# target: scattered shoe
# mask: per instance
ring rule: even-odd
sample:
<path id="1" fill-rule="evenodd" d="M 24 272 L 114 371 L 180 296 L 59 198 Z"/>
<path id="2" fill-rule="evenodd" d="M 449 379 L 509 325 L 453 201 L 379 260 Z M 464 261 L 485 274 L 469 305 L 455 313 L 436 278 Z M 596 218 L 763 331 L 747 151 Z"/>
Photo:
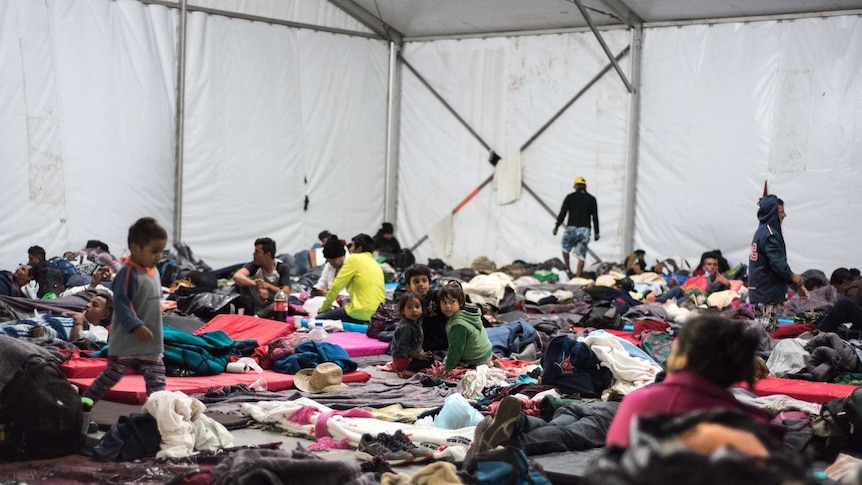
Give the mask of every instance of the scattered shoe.
<path id="1" fill-rule="evenodd" d="M 390 435 L 386 433 L 381 433 L 377 435 L 377 440 L 382 443 L 388 448 L 393 451 L 397 450 L 410 453 L 413 458 L 414 463 L 422 462 L 430 460 L 433 455 L 433 451 L 416 446 L 408 436 L 404 434 L 401 430 L 397 430 L 394 434 Z"/>
<path id="2" fill-rule="evenodd" d="M 361 471 L 364 473 L 369 472 L 374 474 L 378 481 L 379 481 L 383 473 L 392 472 L 391 464 L 379 457 L 376 457 L 369 461 L 364 461 L 360 466 Z"/>
<path id="3" fill-rule="evenodd" d="M 394 466 L 409 463 L 413 461 L 413 456 L 410 452 L 399 450 L 391 450 L 380 441 L 366 432 L 362 437 L 355 455 L 359 459 L 365 461 L 370 461 L 377 457 L 385 461 Z"/>
<path id="4" fill-rule="evenodd" d="M 521 402 L 516 398 L 508 395 L 501 400 L 495 416 L 484 418 L 476 428 L 473 442 L 468 450 L 464 461 L 465 465 L 473 460 L 473 457 L 478 453 L 492 449 L 511 438 L 513 432 L 522 408 Z"/>

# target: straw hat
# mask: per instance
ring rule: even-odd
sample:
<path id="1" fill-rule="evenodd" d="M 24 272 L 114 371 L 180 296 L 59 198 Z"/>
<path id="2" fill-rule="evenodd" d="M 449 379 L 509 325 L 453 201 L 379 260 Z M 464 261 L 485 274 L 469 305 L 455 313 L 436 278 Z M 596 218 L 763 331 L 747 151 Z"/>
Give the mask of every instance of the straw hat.
<path id="1" fill-rule="evenodd" d="M 295 376 L 294 384 L 299 390 L 310 393 L 322 393 L 348 389 L 348 386 L 342 382 L 343 374 L 341 367 L 334 363 L 330 362 L 319 364 L 315 369 L 301 369 Z"/>

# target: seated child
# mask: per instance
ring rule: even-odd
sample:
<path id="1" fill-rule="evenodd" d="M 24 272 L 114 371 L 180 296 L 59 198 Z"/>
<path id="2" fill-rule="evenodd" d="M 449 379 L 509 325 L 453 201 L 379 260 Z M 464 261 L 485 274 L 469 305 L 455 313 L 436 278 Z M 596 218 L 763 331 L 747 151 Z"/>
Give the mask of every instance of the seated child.
<path id="1" fill-rule="evenodd" d="M 398 310 L 402 317 L 396 328 L 392 345 L 393 351 L 392 366 L 401 377 L 410 377 L 416 372 L 430 367 L 432 363 L 432 353 L 428 351 L 422 351 L 423 337 L 423 332 L 421 324 L 422 312 L 422 298 L 416 293 L 409 291 L 401 296 L 398 303 Z"/>
<path id="2" fill-rule="evenodd" d="M 440 312 L 438 307 L 437 290 L 431 287 L 432 272 L 428 266 L 420 264 L 413 264 L 405 270 L 404 275 L 405 282 L 408 290 L 418 293 L 423 300 L 422 328 L 423 332 L 423 349 L 434 352 L 439 351 L 447 351 L 448 343 L 445 326 L 448 318 Z"/>
<path id="3" fill-rule="evenodd" d="M 438 290 L 438 300 L 440 311 L 449 319 L 446 325 L 446 331 L 449 344 L 448 353 L 444 363 L 445 370 L 449 372 L 459 365 L 467 367 L 475 367 L 484 363 L 490 367 L 499 366 L 495 360 L 492 351 L 492 345 L 483 325 L 479 308 L 473 305 L 467 305 L 461 285 L 454 281 L 445 285 Z"/>

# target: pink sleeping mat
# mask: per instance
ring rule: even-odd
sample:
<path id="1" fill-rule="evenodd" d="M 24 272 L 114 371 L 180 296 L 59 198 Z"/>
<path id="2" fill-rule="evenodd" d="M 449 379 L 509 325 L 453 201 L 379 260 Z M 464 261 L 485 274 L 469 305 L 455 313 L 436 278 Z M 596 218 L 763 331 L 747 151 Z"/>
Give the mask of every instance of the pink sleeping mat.
<path id="1" fill-rule="evenodd" d="M 337 332 L 329 334 L 329 342 L 343 347 L 347 352 L 350 357 L 371 356 L 385 354 L 390 343 L 367 337 L 365 334 L 356 332 Z"/>

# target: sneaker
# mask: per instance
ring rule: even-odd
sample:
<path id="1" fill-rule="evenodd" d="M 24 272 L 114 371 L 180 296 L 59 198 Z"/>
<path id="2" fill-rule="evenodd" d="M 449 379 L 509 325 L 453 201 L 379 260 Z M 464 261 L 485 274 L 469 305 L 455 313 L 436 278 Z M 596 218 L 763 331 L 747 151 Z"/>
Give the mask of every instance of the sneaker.
<path id="1" fill-rule="evenodd" d="M 516 424 L 522 409 L 521 403 L 516 397 L 508 396 L 502 399 L 494 417 L 486 417 L 476 428 L 473 442 L 468 450 L 464 461 L 465 465 L 473 460 L 473 457 L 478 453 L 492 449 L 511 438 Z"/>
<path id="2" fill-rule="evenodd" d="M 413 443 L 411 439 L 400 430 L 397 430 L 394 434 L 390 435 L 386 433 L 381 433 L 377 435 L 377 440 L 382 443 L 391 450 L 405 451 L 411 454 L 413 458 L 413 462 L 422 462 L 427 461 L 432 458 L 433 454 L 431 450 L 424 449 L 417 446 Z"/>
<path id="3" fill-rule="evenodd" d="M 360 470 L 364 473 L 375 473 L 375 478 L 379 481 L 383 473 L 393 472 L 390 463 L 378 457 L 376 457 L 369 461 L 364 461 L 360 466 Z"/>
<path id="4" fill-rule="evenodd" d="M 391 450 L 378 440 L 367 433 L 362 436 L 357 450 L 355 454 L 358 459 L 365 461 L 370 461 L 377 457 L 388 462 L 391 465 L 397 465 L 409 463 L 413 460 L 412 454 L 408 452 L 399 450 Z"/>

